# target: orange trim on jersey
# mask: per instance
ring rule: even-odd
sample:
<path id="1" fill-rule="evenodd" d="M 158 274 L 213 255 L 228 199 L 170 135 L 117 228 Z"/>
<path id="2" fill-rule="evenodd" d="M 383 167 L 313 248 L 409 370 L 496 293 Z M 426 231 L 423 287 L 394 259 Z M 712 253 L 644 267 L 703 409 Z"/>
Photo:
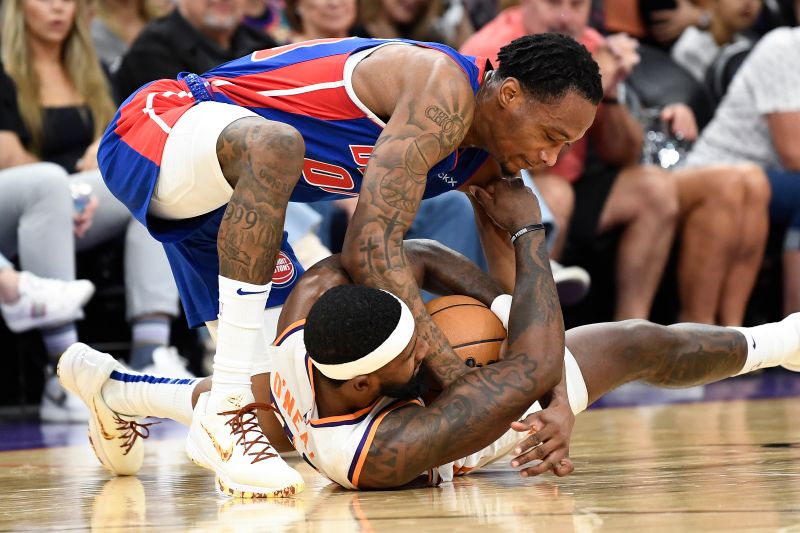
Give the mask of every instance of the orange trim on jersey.
<path id="1" fill-rule="evenodd" d="M 406 402 L 400 403 L 388 409 L 378 416 L 375 422 L 372 426 L 370 430 L 365 443 L 358 458 L 351 482 L 354 486 L 358 487 L 358 483 L 363 465 L 368 454 L 375 435 L 380 424 L 389 413 L 399 408 L 412 404 L 423 405 L 419 400 L 411 400 Z"/>
<path id="2" fill-rule="evenodd" d="M 309 424 L 315 427 L 328 424 L 351 421 L 365 416 L 375 407 L 382 398 L 381 396 L 370 405 L 353 413 L 344 415 L 339 415 L 316 419 L 314 420 L 309 420 Z"/>
<path id="3" fill-rule="evenodd" d="M 276 338 L 273 344 L 274 346 L 278 346 L 282 342 L 284 341 L 286 336 L 294 329 L 301 325 L 304 325 L 306 321 L 305 319 L 300 319 L 291 324 L 285 328 L 281 334 Z"/>

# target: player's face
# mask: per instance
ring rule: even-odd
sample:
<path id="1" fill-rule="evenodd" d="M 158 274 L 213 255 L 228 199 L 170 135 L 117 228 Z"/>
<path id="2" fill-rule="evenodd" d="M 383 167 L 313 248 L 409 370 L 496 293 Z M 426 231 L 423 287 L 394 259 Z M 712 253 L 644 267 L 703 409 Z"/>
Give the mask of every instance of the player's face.
<path id="1" fill-rule="evenodd" d="M 536 34 L 548 32 L 562 33 L 579 40 L 588 22 L 592 0 L 522 0 L 523 23 L 529 34 Z"/>
<path id="2" fill-rule="evenodd" d="M 412 399 L 418 397 L 424 392 L 423 385 L 425 381 L 422 369 L 422 362 L 428 351 L 428 345 L 422 337 L 415 334 L 403 352 L 391 362 L 378 371 L 381 382 L 380 395 L 401 399 Z"/>
<path id="3" fill-rule="evenodd" d="M 720 18 L 726 26 L 734 31 L 742 31 L 752 26 L 761 9 L 761 0 L 717 0 L 714 5 L 714 9 L 716 16 Z"/>
<path id="4" fill-rule="evenodd" d="M 36 41 L 53 45 L 60 45 L 66 39 L 73 27 L 77 9 L 77 0 L 24 0 L 22 6 L 26 29 L 30 38 Z"/>
<path id="5" fill-rule="evenodd" d="M 562 149 L 580 139 L 592 124 L 596 111 L 596 106 L 575 92 L 570 90 L 560 101 L 552 103 L 543 103 L 527 95 L 499 111 L 499 116 L 495 117 L 493 130 L 487 148 L 499 163 L 505 176 L 517 175 L 521 169 L 541 170 L 554 165 Z"/>

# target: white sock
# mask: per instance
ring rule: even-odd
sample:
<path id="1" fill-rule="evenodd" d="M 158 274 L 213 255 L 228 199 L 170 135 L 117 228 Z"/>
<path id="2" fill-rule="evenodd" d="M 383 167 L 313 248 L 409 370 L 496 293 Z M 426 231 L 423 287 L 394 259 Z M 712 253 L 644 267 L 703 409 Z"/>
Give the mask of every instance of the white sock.
<path id="1" fill-rule="evenodd" d="M 120 414 L 137 417 L 151 416 L 175 420 L 186 425 L 191 425 L 193 411 L 191 399 L 195 386 L 201 380 L 192 378 L 180 379 L 146 375 L 131 371 L 119 372 L 114 370 L 110 377 L 102 387 L 101 394 L 107 405 L 114 411 Z"/>
<path id="2" fill-rule="evenodd" d="M 262 328 L 264 311 L 272 283 L 257 285 L 238 281 L 219 276 L 219 318 L 217 334 L 217 346 L 213 366 L 212 387 L 208 405 L 213 407 L 230 395 L 243 392 L 251 393 L 251 377 L 257 343 L 262 342 Z"/>
<path id="3" fill-rule="evenodd" d="M 747 341 L 748 348 L 747 359 L 742 369 L 737 375 L 745 374 L 757 369 L 777 366 L 781 364 L 788 358 L 797 353 L 800 348 L 800 338 L 794 320 L 789 319 L 779 322 L 766 324 L 753 327 L 733 327 L 744 335 Z"/>

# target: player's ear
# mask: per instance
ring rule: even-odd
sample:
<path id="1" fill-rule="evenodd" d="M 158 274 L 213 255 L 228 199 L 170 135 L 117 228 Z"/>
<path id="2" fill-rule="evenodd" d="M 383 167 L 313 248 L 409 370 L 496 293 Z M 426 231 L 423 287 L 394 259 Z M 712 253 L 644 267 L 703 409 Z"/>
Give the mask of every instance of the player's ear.
<path id="1" fill-rule="evenodd" d="M 498 98 L 498 102 L 501 108 L 506 108 L 514 105 L 521 101 L 523 95 L 521 86 L 518 80 L 512 77 L 509 77 L 504 79 L 500 85 L 497 98 Z"/>
<path id="2" fill-rule="evenodd" d="M 372 392 L 372 390 L 379 387 L 378 378 L 371 374 L 357 376 L 351 379 L 348 384 L 356 393 L 363 394 Z"/>

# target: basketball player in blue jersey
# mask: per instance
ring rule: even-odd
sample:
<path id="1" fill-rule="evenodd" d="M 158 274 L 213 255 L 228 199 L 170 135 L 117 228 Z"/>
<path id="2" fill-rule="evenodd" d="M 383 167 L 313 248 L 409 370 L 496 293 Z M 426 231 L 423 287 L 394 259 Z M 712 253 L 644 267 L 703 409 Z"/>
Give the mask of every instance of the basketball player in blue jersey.
<path id="1" fill-rule="evenodd" d="M 508 328 L 508 349 L 500 362 L 483 368 L 467 369 L 428 406 L 422 406 L 415 387 L 428 348 L 406 305 L 388 292 L 353 285 L 338 256 L 317 263 L 299 282 L 285 306 L 280 320 L 284 328 L 270 373 L 253 377 L 253 390 L 257 401 L 274 404 L 278 419 L 267 413 L 259 422 L 278 448 L 293 446 L 320 473 L 347 488 L 374 489 L 436 483 L 470 471 L 513 453 L 512 466 L 521 467 L 522 476 L 534 476 L 549 470 L 563 476 L 573 471 L 567 448 L 574 415 L 617 386 L 638 379 L 664 387 L 683 387 L 706 383 L 765 367 L 781 365 L 800 372 L 800 313 L 781 322 L 749 328 L 726 328 L 689 323 L 666 327 L 639 320 L 586 326 L 567 331 L 564 351 L 558 302 L 548 269 L 541 229 L 537 229 L 537 203 L 516 181 L 474 191 L 490 217 L 513 238 L 516 255 L 516 283 L 513 297 L 503 294 L 496 283 L 472 263 L 436 243 L 408 241 L 405 252 L 416 281 L 427 288 L 470 295 L 491 306 Z M 77 344 L 63 356 L 58 368 L 64 385 L 94 407 L 92 438 L 97 455 L 112 473 L 134 474 L 142 464 L 142 429 L 135 419 L 147 415 L 173 418 L 189 424 L 193 402 L 207 402 L 209 382 L 143 376 L 129 371 L 110 356 Z M 233 427 L 240 436 L 259 423 L 248 405 L 233 413 Z M 261 449 L 253 447 L 253 457 L 262 461 Z M 221 479 L 220 487 L 230 494 L 230 487 Z M 547 409 L 538 413 L 537 399 Z"/>
<path id="2" fill-rule="evenodd" d="M 165 246 L 190 325 L 208 324 L 217 342 L 210 399 L 197 409 L 187 443 L 187 451 L 196 462 L 213 468 L 226 483 L 241 493 L 287 493 L 302 490 L 302 478 L 281 460 L 256 428 L 239 438 L 231 431 L 231 412 L 251 402 L 250 377 L 255 365 L 269 367 L 263 308 L 280 304 L 301 272 L 282 232 L 287 201 L 310 201 L 359 195 L 359 203 L 346 235 L 341 262 L 355 282 L 392 291 L 408 305 L 429 348 L 427 363 L 434 378 L 445 386 L 457 379 L 463 366 L 428 318 L 403 254 L 402 241 L 422 199 L 473 183 L 479 184 L 529 168 L 555 164 L 560 149 L 582 136 L 593 120 L 602 92 L 598 68 L 586 50 L 568 37 L 550 34 L 521 38 L 501 51 L 502 66 L 493 72 L 485 59 L 462 56 L 444 45 L 397 40 L 333 39 L 306 42 L 257 52 L 200 75 L 184 73 L 176 80 L 158 80 L 141 88 L 122 105 L 101 142 L 97 158 L 108 187 Z M 483 235 L 492 262 L 508 268 L 492 250 L 511 251 L 506 241 L 496 246 L 500 230 L 483 216 Z M 221 459 L 218 450 L 234 449 Z M 255 461 L 251 453 L 255 448 L 262 452 Z"/>

